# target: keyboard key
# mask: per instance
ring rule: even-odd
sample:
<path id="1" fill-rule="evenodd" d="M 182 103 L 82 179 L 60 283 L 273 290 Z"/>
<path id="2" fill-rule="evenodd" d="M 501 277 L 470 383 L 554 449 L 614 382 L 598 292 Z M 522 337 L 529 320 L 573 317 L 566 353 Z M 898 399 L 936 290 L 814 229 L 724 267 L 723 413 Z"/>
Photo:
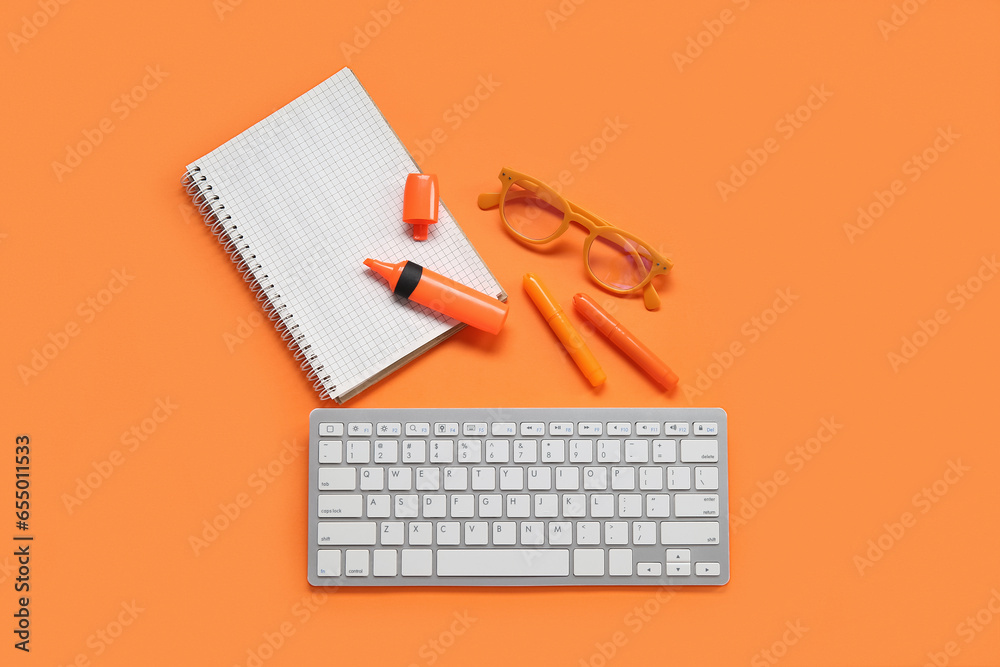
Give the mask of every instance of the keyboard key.
<path id="1" fill-rule="evenodd" d="M 337 464 L 342 462 L 343 452 L 343 441 L 319 441 L 318 448 L 319 462 L 322 464 Z"/>
<path id="2" fill-rule="evenodd" d="M 489 526 L 487 522 L 469 522 L 465 524 L 465 534 L 464 536 L 466 545 L 487 545 L 489 537 Z"/>
<path id="3" fill-rule="evenodd" d="M 517 435 L 517 424 L 506 422 L 500 423 L 492 423 L 490 429 L 491 436 L 512 436 Z"/>
<path id="4" fill-rule="evenodd" d="M 716 522 L 701 521 L 699 522 L 660 522 L 661 538 L 661 543 L 665 545 L 719 544 L 720 524 Z"/>
<path id="5" fill-rule="evenodd" d="M 487 440 L 485 448 L 485 461 L 488 463 L 508 463 L 510 460 L 510 440 Z"/>
<path id="6" fill-rule="evenodd" d="M 680 517 L 715 517 L 719 516 L 719 496 L 716 494 L 675 494 L 674 498 L 675 504 L 675 516 Z"/>
<path id="7" fill-rule="evenodd" d="M 628 522 L 605 522 L 604 526 L 605 536 L 605 544 L 610 545 L 624 545 L 628 544 Z"/>
<path id="8" fill-rule="evenodd" d="M 556 468 L 556 481 L 555 485 L 557 490 L 579 490 L 580 486 L 580 481 L 579 477 L 580 469 L 574 466 L 560 466 Z"/>
<path id="9" fill-rule="evenodd" d="M 362 512 L 363 500 L 361 495 L 324 494 L 319 496 L 318 501 L 318 512 L 320 517 L 327 518 L 356 518 L 362 516 Z"/>
<path id="10" fill-rule="evenodd" d="M 552 471 L 551 467 L 545 466 L 536 466 L 528 468 L 528 490 L 550 490 L 552 487 Z"/>
<path id="11" fill-rule="evenodd" d="M 496 468 L 492 467 L 474 467 L 472 470 L 472 490 L 495 490 L 496 486 Z"/>
<path id="12" fill-rule="evenodd" d="M 442 518 L 447 516 L 447 497 L 442 494 L 428 494 L 423 496 L 423 518 Z"/>
<path id="13" fill-rule="evenodd" d="M 541 461 L 544 463 L 565 463 L 565 440 L 559 439 L 547 439 L 541 441 Z"/>
<path id="14" fill-rule="evenodd" d="M 396 463 L 398 455 L 398 441 L 394 440 L 376 440 L 374 448 L 374 461 L 377 463 Z"/>
<path id="15" fill-rule="evenodd" d="M 426 463 L 426 440 L 404 440 L 402 443 L 402 462 L 410 464 L 415 463 Z"/>
<path id="16" fill-rule="evenodd" d="M 400 570 L 402 576 L 406 577 L 431 576 L 433 572 L 433 554 L 432 550 L 426 549 L 402 549 L 401 567 Z"/>
<path id="17" fill-rule="evenodd" d="M 657 528 L 655 522 L 647 521 L 633 522 L 633 543 L 637 545 L 647 545 L 656 544 L 657 538 Z"/>
<path id="18" fill-rule="evenodd" d="M 408 543 L 413 546 L 424 546 L 432 544 L 433 534 L 433 524 L 430 522 L 410 522 L 408 525 Z"/>
<path id="19" fill-rule="evenodd" d="M 537 463 L 537 440 L 531 440 L 519 439 L 514 441 L 514 450 L 513 461 L 516 463 Z"/>
<path id="20" fill-rule="evenodd" d="M 402 425 L 396 422 L 390 423 L 381 422 L 376 425 L 376 435 L 380 437 L 389 437 L 400 436 L 402 433 Z"/>
<path id="21" fill-rule="evenodd" d="M 482 441 L 477 439 L 464 439 L 458 441 L 458 461 L 461 463 L 482 463 Z"/>
<path id="22" fill-rule="evenodd" d="M 470 518 L 475 516 L 475 496 L 471 494 L 461 494 L 452 496 L 451 507 L 451 516 L 454 518 Z"/>
<path id="23" fill-rule="evenodd" d="M 456 546 L 460 544 L 461 540 L 462 527 L 460 522 L 440 522 L 436 524 L 437 533 L 436 538 L 436 544 L 443 545 Z"/>
<path id="24" fill-rule="evenodd" d="M 685 422 L 668 422 L 664 424 L 663 434 L 668 435 L 689 435 L 689 424 Z"/>
<path id="25" fill-rule="evenodd" d="M 609 554 L 608 573 L 612 576 L 632 576 L 632 549 L 610 549 Z"/>
<path id="26" fill-rule="evenodd" d="M 691 549 L 666 549 L 666 562 L 690 562 L 691 558 Z"/>
<path id="27" fill-rule="evenodd" d="M 689 576 L 691 573 L 691 563 L 687 562 L 682 563 L 674 562 L 668 562 L 666 573 L 668 577 L 675 576 Z"/>
<path id="28" fill-rule="evenodd" d="M 500 490 L 515 490 L 519 491 L 524 489 L 524 468 L 517 466 L 506 466 L 499 469 Z"/>
<path id="29" fill-rule="evenodd" d="M 598 440 L 597 455 L 597 461 L 601 463 L 618 463 L 621 459 L 621 440 L 603 439 L 605 440 Z"/>
<path id="30" fill-rule="evenodd" d="M 658 577 L 662 575 L 662 564 L 657 562 L 642 562 L 637 564 L 637 576 L 654 577 Z"/>
<path id="31" fill-rule="evenodd" d="M 356 490 L 356 468 L 322 468 L 318 470 L 319 488 L 326 491 L 351 490 Z"/>
<path id="32" fill-rule="evenodd" d="M 503 516 L 503 497 L 499 494 L 485 494 L 479 496 L 479 518 L 499 518 Z"/>
<path id="33" fill-rule="evenodd" d="M 373 561 L 372 572 L 374 577 L 394 577 L 397 573 L 397 554 L 396 550 L 384 550 L 380 549 L 373 551 Z"/>
<path id="34" fill-rule="evenodd" d="M 617 490 L 635 490 L 635 468 L 627 466 L 618 466 L 612 468 L 611 475 L 612 489 Z"/>
<path id="35" fill-rule="evenodd" d="M 368 422 L 363 423 L 348 423 L 347 433 L 349 437 L 370 436 L 372 435 L 372 423 Z"/>
<path id="36" fill-rule="evenodd" d="M 531 509 L 531 496 L 527 494 L 510 494 L 506 496 L 507 505 L 506 516 L 509 518 L 526 518 L 530 517 Z"/>
<path id="37" fill-rule="evenodd" d="M 603 434 L 603 424 L 600 422 L 580 422 L 578 430 L 579 435 L 599 436 Z"/>
<path id="38" fill-rule="evenodd" d="M 574 433 L 574 424 L 571 422 L 552 422 L 549 426 L 549 434 L 555 436 L 572 436 Z"/>
<path id="39" fill-rule="evenodd" d="M 602 518 L 613 517 L 615 514 L 615 496 L 611 494 L 593 494 L 590 496 L 591 502 L 591 516 L 595 518 Z"/>
<path id="40" fill-rule="evenodd" d="M 380 526 L 380 541 L 383 546 L 395 546 L 404 544 L 404 522 L 383 522 Z"/>
<path id="41" fill-rule="evenodd" d="M 599 545 L 601 541 L 601 526 L 600 522 L 591 522 L 579 522 L 576 524 L 577 536 L 577 545 Z"/>
<path id="42" fill-rule="evenodd" d="M 641 439 L 630 439 L 625 441 L 625 461 L 632 463 L 647 463 L 649 459 L 649 441 Z"/>
<path id="43" fill-rule="evenodd" d="M 341 550 L 332 550 L 322 549 L 317 551 L 317 575 L 323 577 L 337 577 L 341 575 Z"/>
<path id="44" fill-rule="evenodd" d="M 718 434 L 718 424 L 715 422 L 694 422 L 694 435 L 704 435 L 713 436 Z"/>
<path id="45" fill-rule="evenodd" d="M 419 507 L 419 500 L 417 494 L 406 494 L 395 496 L 394 512 L 396 518 L 412 518 L 417 516 Z"/>
<path id="46" fill-rule="evenodd" d="M 685 466 L 667 467 L 667 488 L 673 490 L 686 490 L 691 488 L 691 469 Z"/>
<path id="47" fill-rule="evenodd" d="M 416 490 L 421 491 L 440 490 L 440 468 L 421 467 L 416 469 Z"/>
<path id="48" fill-rule="evenodd" d="M 343 435 L 344 427 L 342 423 L 331 423 L 328 422 L 319 424 L 319 437 L 338 437 Z"/>
<path id="49" fill-rule="evenodd" d="M 658 463 L 671 463 L 676 462 L 676 440 L 672 439 L 658 439 L 653 441 L 653 462 Z"/>
<path id="50" fill-rule="evenodd" d="M 608 468 L 599 466 L 589 466 L 584 468 L 584 488 L 587 490 L 606 490 L 608 487 Z"/>
<path id="51" fill-rule="evenodd" d="M 654 436 L 660 434 L 660 422 L 636 422 L 636 435 L 647 435 Z"/>
<path id="52" fill-rule="evenodd" d="M 574 568 L 573 572 L 575 576 L 604 576 L 604 549 L 574 549 Z"/>
<path id="53" fill-rule="evenodd" d="M 576 439 L 570 440 L 569 447 L 569 459 L 571 463 L 589 463 L 593 462 L 593 440 L 587 439 Z"/>
<path id="54" fill-rule="evenodd" d="M 447 467 L 444 471 L 444 489 L 451 491 L 463 491 L 468 489 L 468 481 L 469 467 Z"/>
<path id="55" fill-rule="evenodd" d="M 569 549 L 439 549 L 438 554 L 437 575 L 462 577 L 467 576 L 481 577 L 494 576 L 498 577 L 511 576 L 569 576 Z M 601 564 L 603 570 L 603 550 L 597 550 L 601 555 Z"/>
<path id="56" fill-rule="evenodd" d="M 718 440 L 700 440 L 686 439 L 681 441 L 681 462 L 704 463 L 718 461 Z"/>
<path id="57" fill-rule="evenodd" d="M 572 523 L 563 521 L 565 522 L 550 522 L 548 527 L 549 545 L 568 545 L 572 544 Z"/>
<path id="58" fill-rule="evenodd" d="M 454 460 L 454 440 L 431 440 L 429 444 L 429 454 L 428 458 L 430 463 L 452 463 Z"/>
<path id="59" fill-rule="evenodd" d="M 587 498 L 585 494 L 565 494 L 563 497 L 563 507 L 562 516 L 569 518 L 576 518 L 586 516 L 587 508 Z"/>
<path id="60" fill-rule="evenodd" d="M 493 528 L 492 532 L 494 545 L 503 546 L 516 545 L 517 531 L 516 522 L 493 522 Z"/>
<path id="61" fill-rule="evenodd" d="M 388 471 L 388 486 L 389 490 L 412 490 L 412 474 L 413 470 L 410 468 L 390 468 Z"/>
<path id="62" fill-rule="evenodd" d="M 391 497 L 388 495 L 369 495 L 367 498 L 367 506 L 366 513 L 368 518 L 388 518 L 391 514 Z"/>
<path id="63" fill-rule="evenodd" d="M 643 516 L 643 498 L 641 494 L 620 494 L 618 497 L 618 516 L 625 518 L 637 518 Z"/>
<path id="64" fill-rule="evenodd" d="M 720 563 L 716 562 L 699 562 L 695 564 L 695 572 L 696 576 L 716 576 L 720 575 L 721 571 Z"/>
<path id="65" fill-rule="evenodd" d="M 646 516 L 656 518 L 669 517 L 669 495 L 665 494 L 651 494 L 646 496 Z"/>
<path id="66" fill-rule="evenodd" d="M 456 423 L 434 423 L 434 436 L 457 436 L 459 433 L 459 425 Z"/>
<path id="67" fill-rule="evenodd" d="M 639 488 L 642 490 L 662 490 L 664 483 L 663 468 L 655 466 L 640 467 Z"/>
<path id="68" fill-rule="evenodd" d="M 421 422 L 419 423 L 406 423 L 405 426 L 404 432 L 406 436 L 430 436 L 430 423 Z"/>
<path id="69" fill-rule="evenodd" d="M 715 467 L 695 467 L 695 488 L 699 490 L 717 490 L 719 487 L 719 470 Z"/>
<path id="70" fill-rule="evenodd" d="M 629 422 L 609 422 L 607 425 L 607 434 L 614 436 L 626 436 L 632 434 L 632 424 Z"/>
<path id="71" fill-rule="evenodd" d="M 521 545 L 543 545 L 545 540 L 545 522 L 521 522 Z"/>
<path id="72" fill-rule="evenodd" d="M 488 435 L 488 427 L 486 423 L 482 422 L 476 422 L 472 423 L 463 423 L 463 435 L 468 436 L 484 436 Z"/>
<path id="73" fill-rule="evenodd" d="M 318 525 L 318 544 L 323 545 L 332 545 L 336 546 L 347 545 L 375 545 L 377 525 L 373 522 L 344 522 L 320 521 Z"/>
<path id="74" fill-rule="evenodd" d="M 539 518 L 552 518 L 559 516 L 559 503 L 557 494 L 539 494 L 535 496 L 535 516 Z"/>
<path id="75" fill-rule="evenodd" d="M 385 470 L 382 468 L 361 468 L 361 481 L 360 486 L 361 490 L 370 491 L 380 491 L 384 489 L 384 474 Z"/>
<path id="76" fill-rule="evenodd" d="M 369 463 L 371 454 L 371 442 L 367 440 L 349 440 L 347 443 L 347 452 L 346 461 L 350 464 L 360 464 Z"/>
<path id="77" fill-rule="evenodd" d="M 525 436 L 541 436 L 545 435 L 545 423 L 541 422 L 527 422 L 520 425 L 520 435 Z"/>
<path id="78" fill-rule="evenodd" d="M 349 577 L 363 577 L 369 575 L 369 554 L 368 550 L 346 550 L 345 555 L 345 574 Z"/>

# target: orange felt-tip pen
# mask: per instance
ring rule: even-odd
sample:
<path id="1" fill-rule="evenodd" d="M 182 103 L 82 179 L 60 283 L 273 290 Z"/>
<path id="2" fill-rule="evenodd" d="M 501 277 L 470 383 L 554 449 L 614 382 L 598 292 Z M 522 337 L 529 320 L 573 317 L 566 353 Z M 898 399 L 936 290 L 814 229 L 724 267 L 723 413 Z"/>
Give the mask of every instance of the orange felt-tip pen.
<path id="1" fill-rule="evenodd" d="M 575 309 L 592 324 L 635 363 L 664 387 L 669 390 L 677 385 L 679 377 L 648 348 L 601 307 L 588 295 L 579 292 L 573 299 Z"/>
<path id="2" fill-rule="evenodd" d="M 412 262 L 406 261 L 393 264 L 367 258 L 363 263 L 388 281 L 389 288 L 396 294 L 481 330 L 497 335 L 502 328 L 509 312 L 507 304 Z"/>
<path id="3" fill-rule="evenodd" d="M 561 308 L 536 274 L 528 273 L 523 277 L 523 285 L 530 298 L 571 357 L 592 386 L 598 386 L 607 379 L 598 362 Z"/>

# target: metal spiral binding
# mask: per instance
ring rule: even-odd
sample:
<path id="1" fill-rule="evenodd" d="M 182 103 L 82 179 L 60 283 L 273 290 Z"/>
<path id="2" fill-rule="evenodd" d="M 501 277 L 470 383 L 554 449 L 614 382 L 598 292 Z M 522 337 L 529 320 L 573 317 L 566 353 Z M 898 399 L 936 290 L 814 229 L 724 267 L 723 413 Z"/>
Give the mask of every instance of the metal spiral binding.
<path id="1" fill-rule="evenodd" d="M 324 366 L 315 364 L 318 355 L 311 353 L 312 346 L 305 341 L 305 335 L 287 310 L 268 275 L 258 273 L 263 268 L 235 224 L 230 224 L 231 216 L 225 212 L 225 205 L 219 202 L 220 198 L 213 190 L 200 168 L 196 166 L 185 173 L 182 184 L 212 233 L 216 236 L 259 302 L 268 318 L 274 323 L 277 330 L 312 383 L 312 387 L 323 398 L 332 398 L 336 385 L 328 385 L 331 379 L 329 375 L 323 375 Z"/>

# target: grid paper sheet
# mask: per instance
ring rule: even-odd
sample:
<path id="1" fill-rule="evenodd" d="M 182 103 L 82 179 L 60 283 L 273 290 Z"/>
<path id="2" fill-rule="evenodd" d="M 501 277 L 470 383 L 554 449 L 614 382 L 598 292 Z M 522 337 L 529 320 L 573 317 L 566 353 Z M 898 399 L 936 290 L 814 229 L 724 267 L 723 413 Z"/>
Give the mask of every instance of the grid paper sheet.
<path id="1" fill-rule="evenodd" d="M 392 294 L 385 281 L 362 265 L 366 256 L 390 262 L 411 260 L 492 296 L 507 297 L 442 202 L 438 223 L 430 228 L 427 242 L 415 242 L 402 216 L 403 192 L 406 175 L 420 170 L 352 72 L 347 67 L 291 103 L 187 167 L 198 168 L 219 199 L 212 206 L 230 216 L 229 234 L 240 235 L 262 268 L 256 272 L 264 284 L 275 284 L 271 301 L 285 306 L 286 325 L 298 324 L 313 365 L 330 395 L 339 398 L 357 391 L 453 330 L 459 323 Z"/>

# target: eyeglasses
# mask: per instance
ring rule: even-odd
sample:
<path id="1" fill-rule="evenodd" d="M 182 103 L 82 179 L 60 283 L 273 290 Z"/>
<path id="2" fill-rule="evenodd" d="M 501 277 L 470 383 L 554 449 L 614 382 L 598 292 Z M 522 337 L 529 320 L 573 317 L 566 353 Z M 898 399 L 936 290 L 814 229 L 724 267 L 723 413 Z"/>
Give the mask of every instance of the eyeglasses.
<path id="1" fill-rule="evenodd" d="M 478 206 L 484 210 L 499 206 L 501 217 L 509 232 L 520 241 L 533 244 L 545 244 L 554 241 L 568 229 L 570 222 L 575 222 L 588 230 L 589 234 L 584 243 L 584 261 L 590 275 L 602 287 L 614 293 L 627 294 L 643 290 L 644 304 L 649 311 L 659 307 L 660 300 L 651 280 L 657 275 L 664 274 L 672 268 L 673 263 L 642 240 L 568 201 L 547 185 L 525 174 L 504 168 L 499 175 L 502 186 L 500 194 L 488 193 L 479 195 Z"/>

